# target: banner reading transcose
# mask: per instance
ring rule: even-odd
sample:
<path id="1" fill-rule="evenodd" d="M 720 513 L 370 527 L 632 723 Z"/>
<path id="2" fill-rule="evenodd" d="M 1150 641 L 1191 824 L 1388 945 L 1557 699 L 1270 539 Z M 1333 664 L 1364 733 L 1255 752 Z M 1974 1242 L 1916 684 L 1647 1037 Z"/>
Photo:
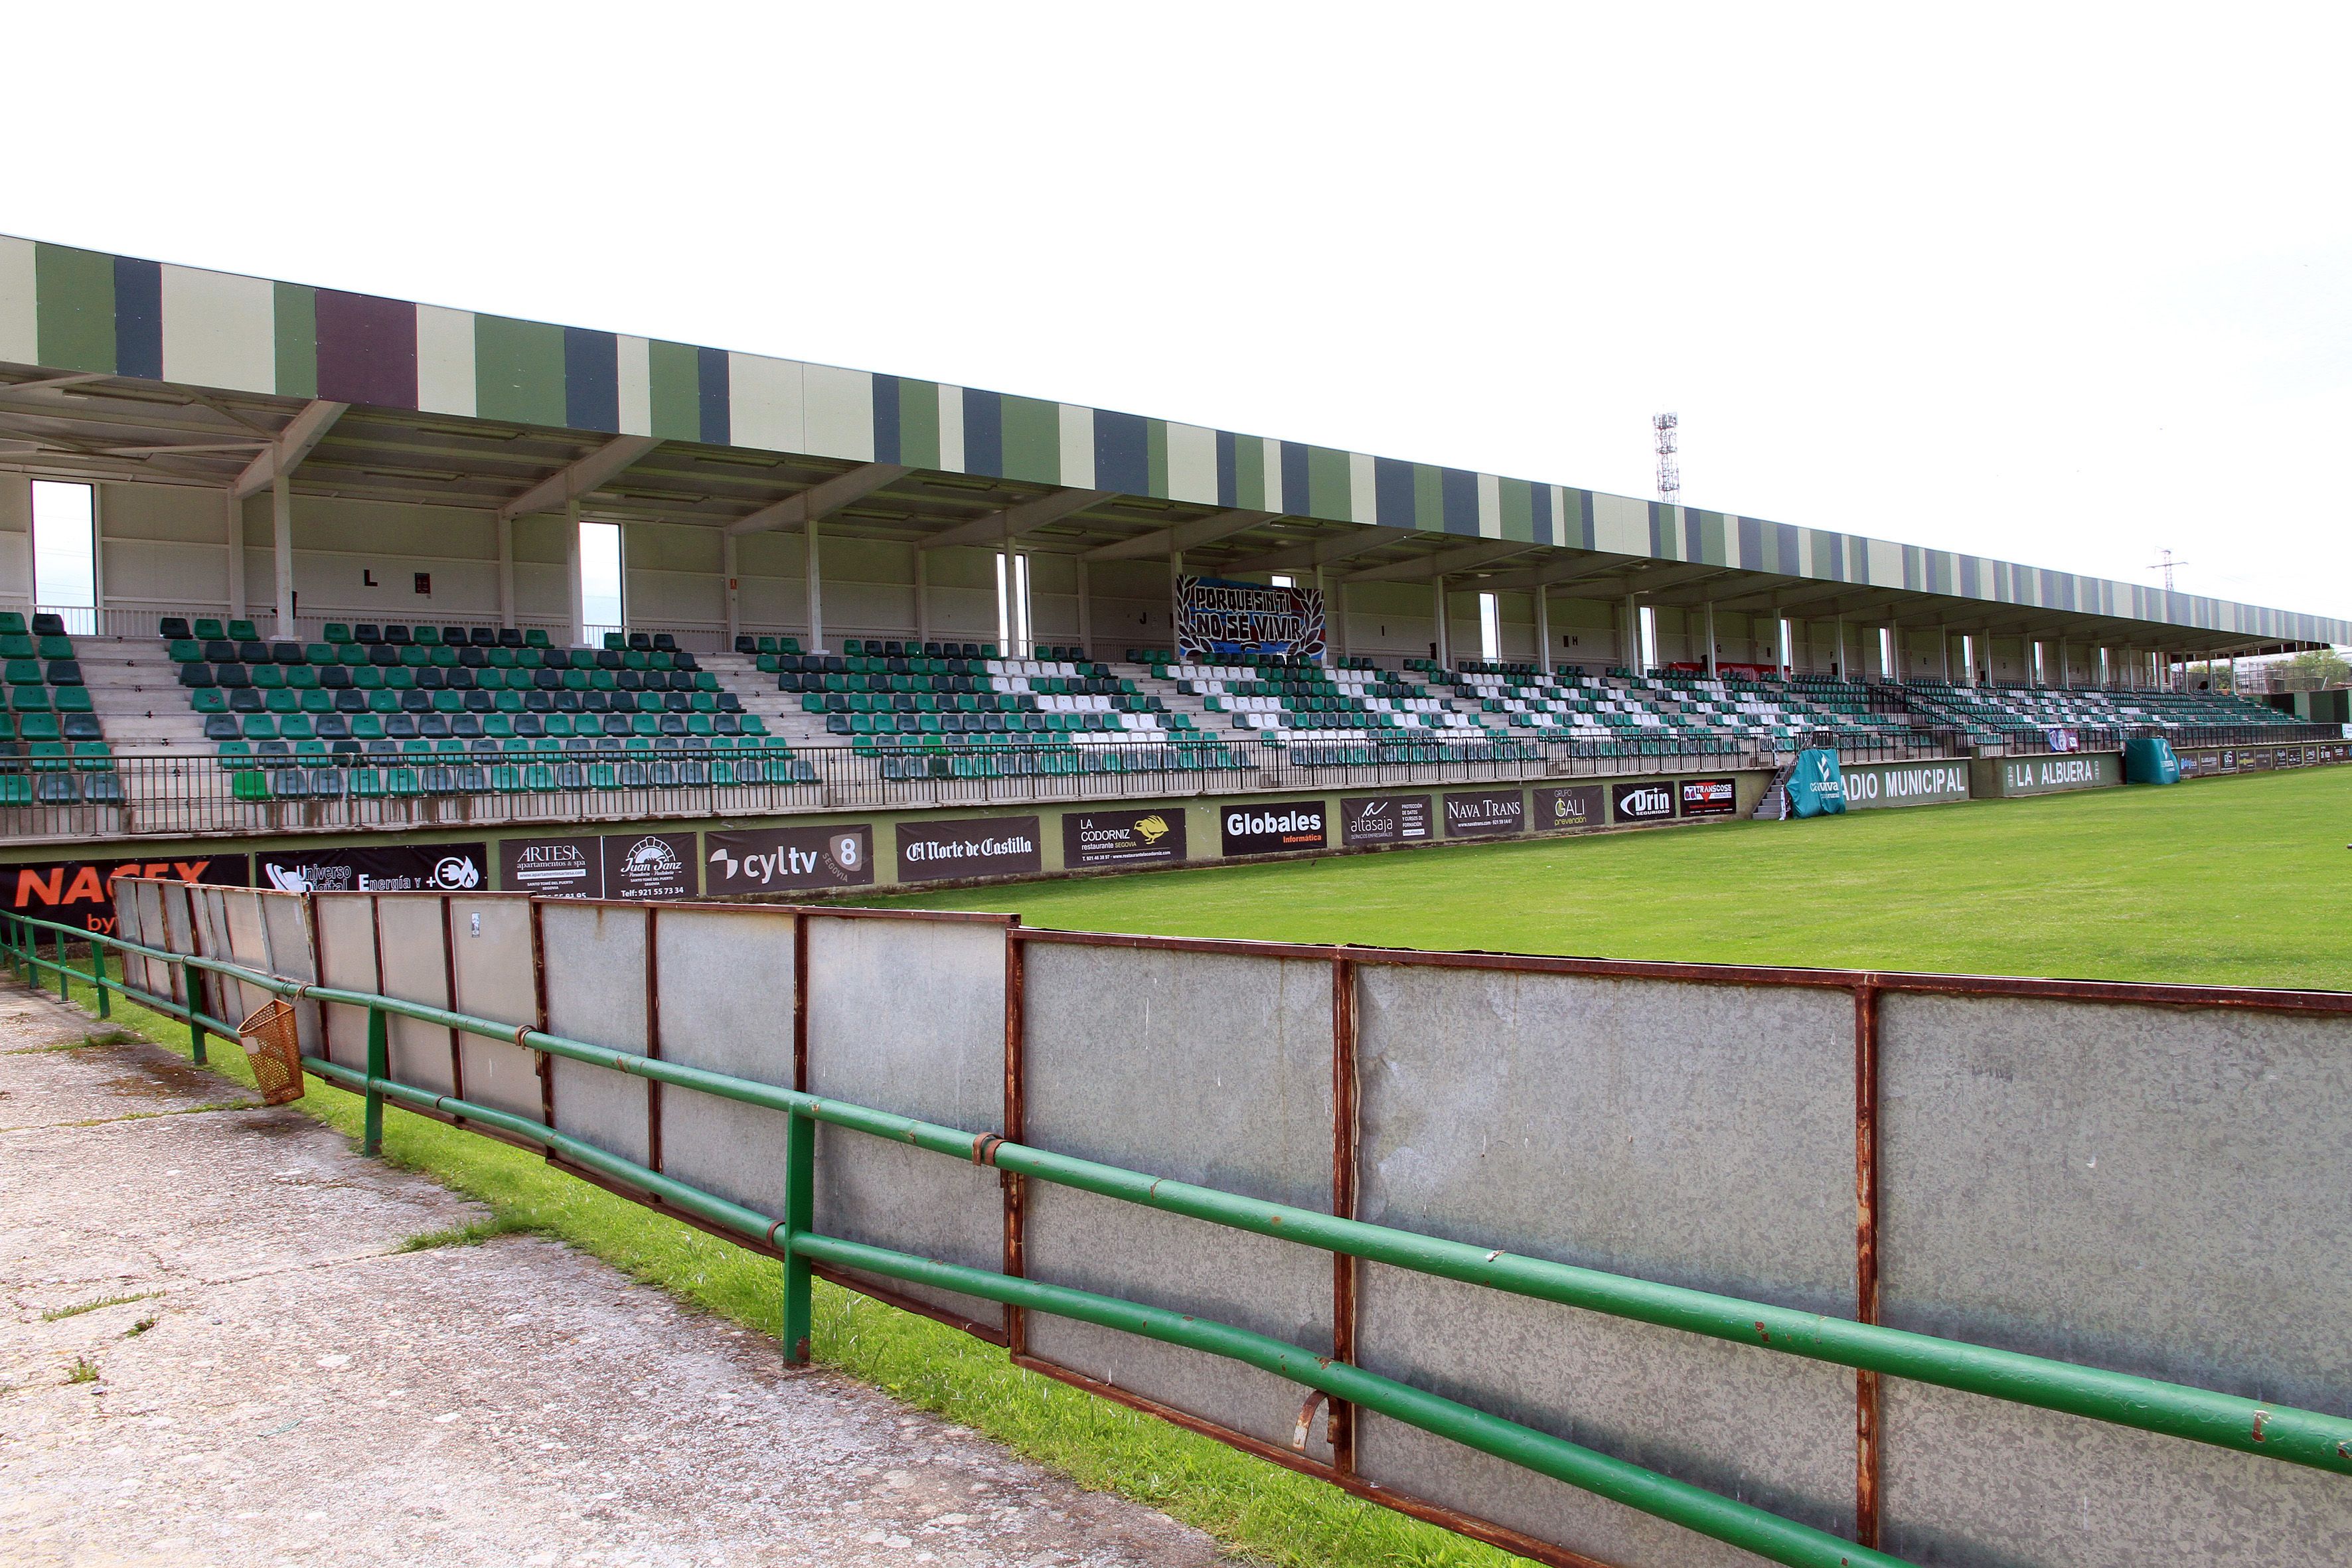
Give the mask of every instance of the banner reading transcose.
<path id="1" fill-rule="evenodd" d="M 1174 616 L 1178 653 L 1187 660 L 1223 655 L 1264 654 L 1318 658 L 1325 649 L 1325 608 L 1321 592 L 1311 588 L 1278 586 L 1188 575 L 1178 578 Z"/>

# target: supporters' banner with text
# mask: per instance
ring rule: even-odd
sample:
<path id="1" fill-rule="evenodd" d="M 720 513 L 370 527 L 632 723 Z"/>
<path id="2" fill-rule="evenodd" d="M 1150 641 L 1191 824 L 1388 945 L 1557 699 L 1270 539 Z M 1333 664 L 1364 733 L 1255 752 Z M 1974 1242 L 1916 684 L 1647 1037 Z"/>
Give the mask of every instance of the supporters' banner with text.
<path id="1" fill-rule="evenodd" d="M 1319 590 L 1295 586 L 1275 586 L 1186 574 L 1177 579 L 1174 614 L 1178 656 L 1190 660 L 1222 655 L 1261 654 L 1319 658 L 1325 650 L 1325 606 Z"/>

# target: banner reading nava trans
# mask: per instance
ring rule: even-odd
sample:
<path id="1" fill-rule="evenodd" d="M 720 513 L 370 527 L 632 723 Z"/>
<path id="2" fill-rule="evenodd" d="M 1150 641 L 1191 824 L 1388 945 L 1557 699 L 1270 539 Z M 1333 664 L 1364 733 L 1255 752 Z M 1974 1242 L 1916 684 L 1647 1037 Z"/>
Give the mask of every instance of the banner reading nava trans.
<path id="1" fill-rule="evenodd" d="M 1320 658 L 1325 647 L 1325 612 L 1322 594 L 1312 588 L 1273 586 L 1185 574 L 1177 580 L 1174 614 L 1179 657 L 1191 661 L 1218 655 L 1260 654 Z"/>

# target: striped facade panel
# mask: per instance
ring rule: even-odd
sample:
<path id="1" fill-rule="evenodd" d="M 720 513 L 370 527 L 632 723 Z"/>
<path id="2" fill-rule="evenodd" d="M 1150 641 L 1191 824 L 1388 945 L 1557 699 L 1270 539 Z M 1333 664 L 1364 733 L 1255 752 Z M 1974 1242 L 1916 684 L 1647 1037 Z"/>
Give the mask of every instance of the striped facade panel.
<path id="1" fill-rule="evenodd" d="M 317 377 L 316 396 L 331 401 L 413 410 L 417 407 L 417 381 L 415 306 L 409 302 L 320 289 L 314 300 Z M 556 416 L 550 423 L 562 424 L 560 403 Z"/>
<path id="2" fill-rule="evenodd" d="M 1431 465 L 1412 464 L 1413 481 L 1413 516 L 1415 527 L 1431 531 L 1444 531 L 1444 494 L 1441 472 Z"/>
<path id="3" fill-rule="evenodd" d="M 273 353 L 276 368 L 276 391 L 278 395 L 309 398 L 318 397 L 317 329 L 317 290 L 306 286 L 278 283 L 272 288 Z"/>
<path id="4" fill-rule="evenodd" d="M 1494 481 L 1496 528 L 1494 537 L 1531 543 L 1549 542 L 1549 527 L 1538 532 L 1536 521 L 1536 497 L 1539 488 L 1521 479 L 1497 479 Z M 1548 489 L 1542 491 L 1546 504 L 1549 499 Z"/>
<path id="5" fill-rule="evenodd" d="M 36 364 L 40 361 L 36 248 L 32 241 L 0 236 L 0 362 Z"/>
<path id="6" fill-rule="evenodd" d="M 1094 417 L 1092 483 L 1085 488 L 1108 489 L 1132 495 L 1152 495 L 1150 422 L 1140 416 L 1098 412 Z"/>
<path id="7" fill-rule="evenodd" d="M 1339 455 L 1344 458 L 1344 476 L 1347 483 L 1348 507 L 1345 516 L 1347 521 L 1368 524 L 1375 521 L 1376 505 L 1374 480 L 1374 458 L 1369 454 L 1349 452 Z"/>
<path id="8" fill-rule="evenodd" d="M 699 439 L 705 444 L 726 445 L 732 441 L 732 357 L 723 350 L 699 348 L 696 349 L 697 397 Z"/>
<path id="9" fill-rule="evenodd" d="M 963 388 L 941 383 L 938 389 L 937 406 L 940 469 L 952 472 L 968 472 L 966 438 L 964 423 L 966 405 Z"/>
<path id="10" fill-rule="evenodd" d="M 558 428 L 568 420 L 565 329 L 499 316 L 477 315 L 474 321 L 477 411 L 483 417 Z"/>
<path id="11" fill-rule="evenodd" d="M 249 393 L 270 394 L 277 390 L 274 289 L 266 279 L 167 265 L 160 269 L 163 380 Z M 0 358 L 10 357 L 0 341 Z"/>
<path id="12" fill-rule="evenodd" d="M 1471 471 L 1455 468 L 1440 468 L 1435 470 L 1438 476 L 1441 499 L 1441 525 L 1446 532 L 1475 537 L 1480 532 L 1478 476 Z"/>
<path id="13" fill-rule="evenodd" d="M 898 421 L 896 455 L 883 459 L 877 447 L 877 460 L 890 460 L 926 469 L 943 467 L 943 450 L 940 424 L 941 402 L 938 384 L 928 381 L 877 377 L 877 389 L 886 379 L 897 387 Z"/>
<path id="14" fill-rule="evenodd" d="M 614 434 L 621 432 L 619 389 L 619 342 L 616 334 L 568 326 L 563 331 L 563 374 L 567 425 L 572 428 Z"/>
<path id="15" fill-rule="evenodd" d="M 651 429 L 647 433 L 661 439 L 697 442 L 707 440 L 703 417 L 701 379 L 698 351 L 688 345 L 656 340 L 649 342 L 647 351 L 647 393 Z"/>
<path id="16" fill-rule="evenodd" d="M 1806 575 L 1800 531 L 1793 524 L 1769 524 L 1775 559 L 1772 570 L 1789 575 Z"/>
<path id="17" fill-rule="evenodd" d="M 1288 491 L 1287 468 L 1284 443 L 1274 437 L 1252 437 L 1260 448 L 1264 488 L 1263 509 L 1270 511 L 1282 512 L 1295 510 Z M 1307 508 L 1303 489 L 1297 500 L 1296 510 L 1304 510 Z"/>
<path id="18" fill-rule="evenodd" d="M 968 473 L 991 477 L 1004 476 L 1002 398 L 996 394 L 967 388 L 961 394 L 963 469 Z"/>
<path id="19" fill-rule="evenodd" d="M 1076 489 L 1099 489 L 1095 481 L 1097 411 L 1078 405 L 1061 404 L 1057 405 L 1055 438 L 1055 482 Z M 1146 493 L 1140 482 L 1128 493 Z M 1148 431 L 1145 450 L 1148 466 Z"/>
<path id="20" fill-rule="evenodd" d="M 162 279 L 160 263 L 119 256 L 115 258 L 116 374 L 147 379 L 163 378 Z"/>
<path id="21" fill-rule="evenodd" d="M 1988 596 L 1983 582 L 1980 559 L 1970 555 L 1959 557 L 1959 592 L 1962 596 L 1979 600 Z"/>
<path id="22" fill-rule="evenodd" d="M 645 338 L 621 333 L 615 341 L 616 401 L 621 434 L 646 437 L 654 434 L 650 379 L 650 342 Z"/>
<path id="23" fill-rule="evenodd" d="M 797 362 L 732 353 L 727 358 L 729 425 L 728 444 L 780 452 L 804 450 L 805 432 L 803 367 Z"/>
<path id="24" fill-rule="evenodd" d="M 1594 542 L 1589 547 L 1614 553 L 1638 556 L 1648 553 L 1649 513 L 1648 504 L 1630 498 L 1588 491 L 1588 513 Z"/>
<path id="25" fill-rule="evenodd" d="M 38 357 L 41 365 L 60 371 L 117 374 L 113 258 L 97 253 L 40 243 L 36 247 Z"/>
<path id="26" fill-rule="evenodd" d="M 1235 506 L 1251 510 L 1279 510 L 1268 505 L 1266 454 L 1264 440 L 1253 437 L 1236 436 L 1234 449 Z"/>
<path id="27" fill-rule="evenodd" d="M 1060 406 L 1057 403 L 1010 395 L 999 395 L 1002 478 L 1055 485 L 1062 482 Z"/>
<path id="28" fill-rule="evenodd" d="M 1559 523 L 1562 499 L 1561 487 L 1547 485 L 1531 485 L 1530 502 L 1533 513 L 1533 541 L 1539 544 L 1557 546 L 1564 542 L 1560 535 Z"/>
<path id="29" fill-rule="evenodd" d="M 1743 516 L 1737 519 L 1737 553 L 1731 563 L 1746 570 L 1764 571 L 1769 569 L 1765 557 L 1764 525 L 1761 520 Z"/>
<path id="30" fill-rule="evenodd" d="M 1237 438 L 1232 432 L 1216 431 L 1213 437 L 1214 462 L 1216 476 L 1216 504 L 1226 509 L 1240 507 Z"/>
<path id="31" fill-rule="evenodd" d="M 476 416 L 479 405 L 475 316 L 470 312 L 419 304 L 416 310 L 418 408 L 423 411 L 463 416 Z"/>
<path id="32" fill-rule="evenodd" d="M 1497 476 L 1479 472 L 1475 477 L 1477 505 L 1477 532 L 1482 537 L 1489 539 L 1502 538 L 1500 491 L 1500 481 Z"/>
<path id="33" fill-rule="evenodd" d="M 803 440 L 798 450 L 830 458 L 862 462 L 876 460 L 873 377 L 870 373 L 808 363 L 801 367 L 803 390 Z"/>
<path id="34" fill-rule="evenodd" d="M 1414 466 L 1402 459 L 1373 458 L 1377 521 L 1383 527 L 1412 528 L 1418 527 Z"/>
<path id="35" fill-rule="evenodd" d="M 1831 531 L 1811 531 L 1811 574 L 1829 581 L 1843 582 L 1847 581 L 1844 536 Z"/>
<path id="36" fill-rule="evenodd" d="M 1148 493 L 1156 498 L 1167 498 L 1169 480 L 1168 429 L 1167 421 L 1146 418 L 1145 423 L 1146 479 L 1150 489 Z"/>
<path id="37" fill-rule="evenodd" d="M 1198 426 L 1171 422 L 1165 427 L 1167 476 L 1165 493 L 1169 499 L 1199 504 L 1232 506 L 1225 499 L 1226 462 L 1223 452 L 1223 434 Z"/>
<path id="38" fill-rule="evenodd" d="M 1279 475 L 1279 493 L 1270 492 L 1266 499 L 1266 510 L 1319 515 L 1315 509 L 1315 461 L 1313 449 L 1299 443 L 1269 443 L 1270 447 L 1278 446 L 1280 455 L 1278 465 L 1274 471 Z"/>

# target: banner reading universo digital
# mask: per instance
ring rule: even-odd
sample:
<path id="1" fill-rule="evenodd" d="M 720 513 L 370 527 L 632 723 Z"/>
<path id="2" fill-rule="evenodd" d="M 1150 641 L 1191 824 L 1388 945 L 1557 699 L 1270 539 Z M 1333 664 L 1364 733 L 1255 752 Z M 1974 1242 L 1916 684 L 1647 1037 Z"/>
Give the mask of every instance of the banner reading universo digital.
<path id="1" fill-rule="evenodd" d="M 1175 602 L 1176 637 L 1180 657 L 1189 659 L 1221 654 L 1286 654 L 1319 658 L 1325 648 L 1325 614 L 1323 597 L 1318 590 L 1292 586 L 1273 586 L 1185 574 L 1177 580 Z"/>

